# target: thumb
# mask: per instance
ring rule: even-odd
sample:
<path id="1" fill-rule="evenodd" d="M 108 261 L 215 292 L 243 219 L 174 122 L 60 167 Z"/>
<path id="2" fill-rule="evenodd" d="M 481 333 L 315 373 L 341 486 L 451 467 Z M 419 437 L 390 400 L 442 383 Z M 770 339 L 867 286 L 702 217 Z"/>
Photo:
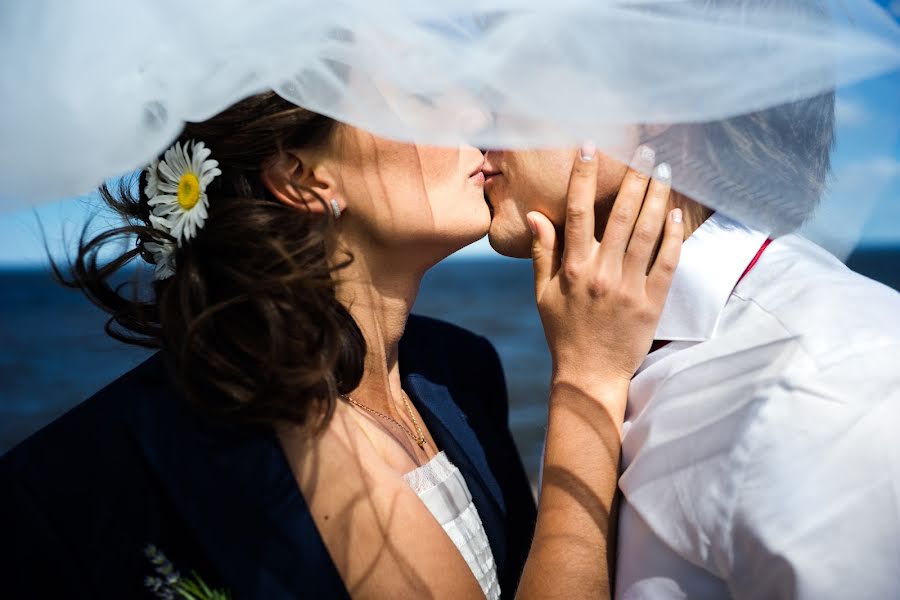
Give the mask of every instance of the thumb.
<path id="1" fill-rule="evenodd" d="M 532 254 L 535 283 L 536 298 L 540 298 L 545 287 L 555 274 L 559 267 L 559 260 L 556 230 L 548 218 L 539 212 L 530 212 L 525 216 L 533 233 L 532 246 Z"/>

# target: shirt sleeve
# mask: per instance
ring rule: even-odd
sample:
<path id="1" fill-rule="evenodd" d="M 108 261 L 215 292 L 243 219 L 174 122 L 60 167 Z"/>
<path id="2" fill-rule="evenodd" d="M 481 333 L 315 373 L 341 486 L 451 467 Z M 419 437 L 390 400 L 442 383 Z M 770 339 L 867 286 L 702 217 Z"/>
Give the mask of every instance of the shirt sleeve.
<path id="1" fill-rule="evenodd" d="M 895 431 L 900 420 L 900 346 L 845 353 L 812 372 L 779 379 L 766 389 L 765 404 L 752 431 L 751 450 L 741 475 L 730 521 L 729 586 L 735 599 L 746 600 L 854 598 L 900 598 L 900 438 Z"/>

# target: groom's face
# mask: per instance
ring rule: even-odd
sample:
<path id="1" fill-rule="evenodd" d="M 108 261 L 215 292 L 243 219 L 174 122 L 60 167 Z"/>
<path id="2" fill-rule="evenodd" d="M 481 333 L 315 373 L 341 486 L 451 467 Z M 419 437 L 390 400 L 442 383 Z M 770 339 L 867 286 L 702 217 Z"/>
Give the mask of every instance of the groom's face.
<path id="1" fill-rule="evenodd" d="M 567 148 L 513 151 L 495 150 L 488 151 L 483 169 L 487 178 L 485 194 L 492 208 L 492 220 L 489 233 L 490 244 L 501 255 L 523 258 L 530 257 L 532 236 L 525 217 L 531 211 L 543 212 L 559 229 L 564 225 L 567 187 L 573 163 L 578 150 Z M 598 152 L 599 164 L 597 194 L 597 213 L 598 235 L 604 229 L 610 208 L 626 171 L 626 165 L 607 155 Z"/>

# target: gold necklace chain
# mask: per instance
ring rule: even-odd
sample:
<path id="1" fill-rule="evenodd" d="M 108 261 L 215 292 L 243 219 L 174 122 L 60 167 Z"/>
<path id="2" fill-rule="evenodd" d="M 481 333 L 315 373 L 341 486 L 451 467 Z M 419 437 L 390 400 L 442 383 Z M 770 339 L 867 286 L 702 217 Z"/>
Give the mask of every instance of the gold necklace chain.
<path id="1" fill-rule="evenodd" d="M 339 396 L 353 405 L 393 423 L 400 427 L 422 450 L 427 441 L 415 417 L 411 407 L 405 395 L 401 393 L 401 397 L 411 420 L 418 434 L 418 437 L 411 432 L 407 427 L 397 420 L 390 416 L 382 413 L 366 406 L 358 402 L 346 393 Z"/>

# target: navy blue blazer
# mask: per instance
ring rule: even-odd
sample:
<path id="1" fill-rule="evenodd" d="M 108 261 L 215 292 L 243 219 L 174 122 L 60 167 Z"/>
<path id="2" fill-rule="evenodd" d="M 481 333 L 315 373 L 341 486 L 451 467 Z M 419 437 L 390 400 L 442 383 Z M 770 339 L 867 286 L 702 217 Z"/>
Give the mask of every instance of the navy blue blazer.
<path id="1" fill-rule="evenodd" d="M 0 528 L 7 557 L 0 558 L 0 593 L 5 598 L 147 598 L 143 580 L 153 569 L 142 553 L 147 544 L 157 545 L 184 575 L 194 569 L 207 583 L 230 590 L 234 599 L 330 598 L 348 596 L 271 429 L 231 426 L 206 418 L 190 409 L 173 387 L 162 355 L 158 353 L 0 458 Z M 403 386 L 421 414 L 437 445 L 463 473 L 489 538 L 503 592 L 511 594 L 516 588 L 533 535 L 536 511 L 529 483 L 509 430 L 506 388 L 498 356 L 488 340 L 446 323 L 411 316 L 400 347 Z"/>

